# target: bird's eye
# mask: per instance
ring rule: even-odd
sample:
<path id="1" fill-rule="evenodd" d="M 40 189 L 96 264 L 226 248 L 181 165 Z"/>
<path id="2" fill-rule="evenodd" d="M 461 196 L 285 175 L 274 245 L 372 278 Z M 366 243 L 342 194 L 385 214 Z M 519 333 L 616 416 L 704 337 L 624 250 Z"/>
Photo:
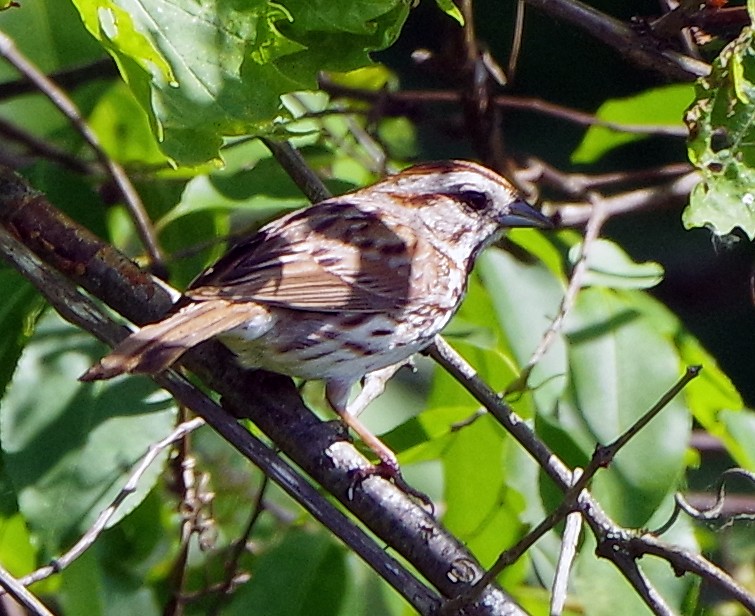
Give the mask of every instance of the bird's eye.
<path id="1" fill-rule="evenodd" d="M 462 190 L 459 194 L 459 196 L 463 202 L 473 209 L 478 211 L 486 209 L 490 205 L 490 200 L 488 194 L 479 191 L 471 190 Z"/>

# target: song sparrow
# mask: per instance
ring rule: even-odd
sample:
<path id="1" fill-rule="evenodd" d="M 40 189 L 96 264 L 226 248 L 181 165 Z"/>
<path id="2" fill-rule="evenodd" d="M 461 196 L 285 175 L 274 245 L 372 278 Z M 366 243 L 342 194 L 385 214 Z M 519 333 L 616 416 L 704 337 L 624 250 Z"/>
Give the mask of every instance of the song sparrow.
<path id="1" fill-rule="evenodd" d="M 519 198 L 513 186 L 494 172 L 473 162 L 445 161 L 417 165 L 360 190 L 324 201 L 280 218 L 238 244 L 194 281 L 168 318 L 136 331 L 81 377 L 86 381 L 109 378 L 125 372 L 158 373 L 173 364 L 186 350 L 215 335 L 237 355 L 241 364 L 303 378 L 324 380 L 329 403 L 389 467 L 397 467 L 394 455 L 355 419 L 373 392 L 348 405 L 351 387 L 366 376 L 381 375 L 429 344 L 459 308 L 474 261 L 479 252 L 510 226 L 551 227 L 550 221 Z"/>

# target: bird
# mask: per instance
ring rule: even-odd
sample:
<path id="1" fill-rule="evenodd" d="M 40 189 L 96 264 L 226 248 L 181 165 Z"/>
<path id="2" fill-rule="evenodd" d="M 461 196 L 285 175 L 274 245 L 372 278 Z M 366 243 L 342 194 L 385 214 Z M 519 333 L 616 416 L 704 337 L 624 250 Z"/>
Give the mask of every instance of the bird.
<path id="1" fill-rule="evenodd" d="M 216 263 L 197 276 L 167 316 L 132 333 L 79 379 L 85 381 L 108 379 L 124 373 L 158 374 L 175 364 L 187 350 L 214 336 L 230 349 L 243 367 L 263 369 L 303 379 L 324 381 L 326 399 L 343 421 L 376 453 L 382 467 L 398 474 L 396 456 L 356 418 L 361 411 L 381 391 L 386 379 L 414 354 L 428 347 L 458 309 L 466 291 L 468 278 L 478 254 L 511 227 L 552 228 L 552 221 L 525 201 L 508 179 L 477 163 L 458 159 L 417 164 L 366 187 L 310 205 L 271 222 L 231 247 Z M 362 391 L 350 402 L 351 390 L 362 381 Z"/>

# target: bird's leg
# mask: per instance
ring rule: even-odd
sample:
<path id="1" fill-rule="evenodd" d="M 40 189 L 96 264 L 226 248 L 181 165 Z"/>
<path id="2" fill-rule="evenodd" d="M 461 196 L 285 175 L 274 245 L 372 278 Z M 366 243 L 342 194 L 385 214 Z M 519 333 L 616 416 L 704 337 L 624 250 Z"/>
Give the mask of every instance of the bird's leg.
<path id="1" fill-rule="evenodd" d="M 375 385 L 372 389 L 379 389 L 375 395 L 368 399 L 360 400 L 364 387 L 352 404 L 347 403 L 352 384 L 341 381 L 327 381 L 326 386 L 326 397 L 329 403 L 344 423 L 356 433 L 362 441 L 366 445 L 376 454 L 381 464 L 390 472 L 400 473 L 398 461 L 394 453 L 371 432 L 357 417 L 370 401 L 384 389 L 384 381 Z"/>
<path id="2" fill-rule="evenodd" d="M 326 386 L 326 397 L 332 408 L 336 411 L 343 422 L 356 433 L 362 441 L 366 445 L 375 453 L 379 460 L 379 464 L 366 469 L 361 469 L 356 472 L 349 494 L 353 494 L 353 489 L 368 477 L 372 475 L 378 475 L 390 480 L 404 492 L 416 498 L 434 510 L 434 506 L 428 496 L 412 487 L 404 479 L 397 458 L 393 451 L 389 448 L 361 422 L 353 411 L 356 402 L 360 402 L 361 406 L 355 409 L 357 414 L 361 412 L 368 403 L 383 391 L 385 383 L 403 364 L 397 364 L 372 373 L 367 377 L 381 373 L 370 387 L 369 394 L 360 400 L 364 391 L 369 386 L 366 379 L 363 389 L 352 404 L 347 403 L 352 384 L 341 381 L 327 381 Z"/>
<path id="3" fill-rule="evenodd" d="M 369 373 L 364 377 L 361 389 L 359 393 L 352 402 L 347 405 L 348 413 L 354 416 L 360 415 L 370 403 L 384 392 L 387 381 L 404 365 L 410 362 L 410 359 Z"/>

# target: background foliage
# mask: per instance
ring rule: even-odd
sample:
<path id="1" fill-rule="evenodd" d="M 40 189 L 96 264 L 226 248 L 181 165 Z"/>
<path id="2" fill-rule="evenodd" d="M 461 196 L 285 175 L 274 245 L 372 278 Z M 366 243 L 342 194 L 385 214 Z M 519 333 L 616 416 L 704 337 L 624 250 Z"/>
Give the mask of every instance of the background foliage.
<path id="1" fill-rule="evenodd" d="M 487 81 L 493 92 L 593 111 L 588 129 L 569 112 L 559 117 L 520 107 L 496 115 L 508 167 L 527 188 L 527 171 L 545 163 L 558 173 L 542 174 L 539 197 L 554 210 L 593 199 L 568 182 L 613 173 L 623 182 L 647 171 L 627 194 L 658 184 L 669 164 L 701 174 L 689 200 L 650 201 L 610 219 L 591 251 L 583 287 L 554 343 L 534 367 L 526 390 L 509 401 L 568 464 L 585 466 L 596 444 L 614 439 L 669 388 L 688 365 L 701 364 L 705 370 L 597 477 L 590 489 L 614 519 L 632 528 L 658 527 L 669 517 L 677 489 L 700 497 L 724 467 L 735 465 L 754 470 L 755 419 L 745 405 L 755 400 L 752 351 L 755 333 L 748 287 L 755 231 L 752 186 L 753 51 L 751 30 L 715 35 L 702 53 L 714 70 L 696 83 L 672 83 L 571 27 L 533 9 L 526 12 L 522 53 L 506 87 Z M 412 4 L 402 0 L 241 2 L 197 1 L 43 0 L 0 13 L 0 28 L 43 72 L 56 75 L 82 65 L 95 68 L 67 88 L 109 157 L 127 167 L 164 249 L 171 282 L 180 288 L 222 252 L 227 239 L 305 201 L 256 135 L 290 140 L 336 194 L 367 183 L 413 160 L 469 156 L 499 164 L 461 111 L 471 83 L 462 58 L 462 12 L 449 2 Z M 207 428 L 193 436 L 188 449 L 158 458 L 92 549 L 67 569 L 32 588 L 61 614 L 158 614 L 180 595 L 175 613 L 248 613 L 251 605 L 264 614 L 404 614 L 412 610 L 365 566 L 272 487 L 264 491 L 265 506 L 234 572 L 225 571 L 233 544 L 242 534 L 264 480 Z M 0 437 L 3 453 L 0 480 L 0 564 L 20 577 L 68 548 L 118 492 L 147 447 L 170 433 L 180 414 L 172 400 L 143 376 L 84 386 L 75 379 L 106 349 L 55 315 L 14 271 L 0 271 Z M 417 375 L 402 374 L 364 419 L 399 455 L 409 481 L 438 501 L 443 523 L 487 566 L 555 506 L 559 496 L 535 465 L 489 416 L 462 425 L 479 406 L 450 376 L 422 360 Z M 546 234 L 520 230 L 479 259 L 464 305 L 446 334 L 489 384 L 502 391 L 519 377 L 558 309 L 578 255 L 582 235 L 568 229 Z M 137 260 L 147 261 L 132 221 L 82 136 L 35 89 L 14 90 L 19 74 L 0 63 L 2 163 L 18 169 L 56 205 Z M 595 557 L 588 538 L 579 552 L 568 605 L 574 614 L 638 614 L 647 608 L 610 566 Z M 666 540 L 711 554 L 741 580 L 752 580 L 753 533 L 746 525 L 713 530 L 681 519 Z M 504 572 L 500 581 L 529 611 L 544 614 L 560 540 L 554 531 Z M 645 571 L 678 613 L 732 612 L 690 576 L 677 578 L 664 563 L 651 562 Z M 511 49 L 515 3 L 474 2 L 475 33 L 491 58 L 505 66 Z M 203 511 L 184 563 L 179 526 L 183 515 L 180 464 L 190 458 Z M 622 19 L 658 16 L 655 2 L 592 3 Z M 8 124 L 66 153 L 57 159 L 10 135 Z M 212 587 L 239 573 L 244 583 L 222 599 Z M 606 197 L 623 194 L 618 183 L 588 185 Z M 617 132 L 604 122 L 645 126 L 648 132 Z M 303 393 L 314 406 L 321 405 L 318 384 L 307 384 Z M 434 52 L 430 61 L 412 62 L 411 53 L 422 47 Z M 437 103 L 427 91 L 457 94 Z"/>

